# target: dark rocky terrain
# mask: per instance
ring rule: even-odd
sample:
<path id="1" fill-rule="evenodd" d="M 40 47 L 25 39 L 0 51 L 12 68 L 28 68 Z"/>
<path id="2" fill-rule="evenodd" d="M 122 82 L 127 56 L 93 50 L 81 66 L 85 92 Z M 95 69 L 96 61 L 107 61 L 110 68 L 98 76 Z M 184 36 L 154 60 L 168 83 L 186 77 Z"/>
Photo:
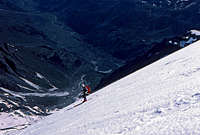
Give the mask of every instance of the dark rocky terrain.
<path id="1" fill-rule="evenodd" d="M 105 86 L 110 83 L 155 61 L 199 39 L 198 35 L 191 34 L 189 30 L 194 29 L 198 29 L 200 26 L 199 20 L 200 16 L 199 8 L 200 4 L 198 0 L 149 0 L 68 0 L 0 0 L 0 73 L 0 112 L 20 112 L 31 115 L 46 115 L 52 110 L 63 107 L 73 102 L 79 95 L 80 91 L 79 84 L 84 76 L 87 82 L 91 86 L 93 91 Z"/>
<path id="2" fill-rule="evenodd" d="M 179 50 L 184 47 L 186 47 L 192 43 L 198 40 L 200 40 L 200 35 L 197 35 L 190 31 L 186 33 L 180 36 L 179 36 L 172 38 L 166 39 L 159 43 L 152 43 L 153 47 L 143 55 L 141 56 L 136 57 L 136 59 L 128 61 L 125 65 L 121 67 L 116 70 L 110 75 L 105 76 L 101 81 L 97 87 L 96 89 L 99 89 L 128 75 L 160 59 L 174 52 Z"/>
<path id="3" fill-rule="evenodd" d="M 124 60 L 128 60 L 133 59 L 139 55 L 143 55 L 145 52 L 151 48 L 151 46 L 147 46 L 146 44 L 157 42 L 162 42 L 163 39 L 167 38 L 171 38 L 182 34 L 191 29 L 200 27 L 198 21 L 200 17 L 199 10 L 199 1 L 195 0 L 190 0 L 186 1 L 180 0 L 152 0 L 148 1 L 144 0 L 78 0 L 74 1 L 70 0 L 63 0 L 58 2 L 55 0 L 47 1 L 38 1 L 40 6 L 35 6 L 42 12 L 50 12 L 56 15 L 63 22 L 77 32 L 84 35 L 85 41 L 91 44 L 104 50 L 113 56 L 120 59 Z M 130 54 L 127 56 L 126 54 Z"/>
<path id="4" fill-rule="evenodd" d="M 162 42 L 163 39 L 170 38 L 180 35 L 191 29 L 199 28 L 198 20 L 200 19 L 199 8 L 200 2 L 196 0 L 149 0 L 151 1 L 143 0 L 74 0 L 76 1 L 68 0 L 60 0 L 59 2 L 56 0 L 20 0 L 16 1 L 12 0 L 2 0 L 2 8 L 17 11 L 22 11 L 32 13 L 49 13 L 57 16 L 60 21 L 64 23 L 64 27 L 70 27 L 76 32 L 82 35 L 85 42 L 89 43 L 96 48 L 100 48 L 115 57 L 122 60 L 128 60 L 133 59 L 139 55 L 142 55 L 152 47 L 146 44 L 157 42 Z"/>

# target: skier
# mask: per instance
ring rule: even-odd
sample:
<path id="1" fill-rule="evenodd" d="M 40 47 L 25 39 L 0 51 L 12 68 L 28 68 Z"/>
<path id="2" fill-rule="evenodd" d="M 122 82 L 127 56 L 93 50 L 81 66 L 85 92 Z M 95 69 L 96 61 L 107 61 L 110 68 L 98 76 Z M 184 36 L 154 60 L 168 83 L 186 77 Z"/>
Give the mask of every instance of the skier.
<path id="1" fill-rule="evenodd" d="M 84 98 L 83 102 L 86 102 L 87 100 L 86 95 L 90 93 L 90 87 L 85 85 L 83 82 L 82 84 L 81 87 L 82 85 L 83 98 Z"/>

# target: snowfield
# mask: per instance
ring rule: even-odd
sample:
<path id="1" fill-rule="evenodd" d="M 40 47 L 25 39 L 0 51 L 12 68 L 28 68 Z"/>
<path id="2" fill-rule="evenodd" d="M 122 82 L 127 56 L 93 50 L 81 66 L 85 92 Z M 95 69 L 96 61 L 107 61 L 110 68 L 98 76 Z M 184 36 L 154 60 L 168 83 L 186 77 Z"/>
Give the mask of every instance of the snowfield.
<path id="1" fill-rule="evenodd" d="M 32 125 L 23 131 L 16 134 L 19 135 L 190 135 L 188 134 L 196 135 L 200 135 L 200 41 L 199 41 L 189 46 L 166 57 L 132 74 L 102 89 L 95 93 L 88 96 L 88 102 L 87 102 L 76 107 L 72 107 L 82 101 L 78 101 L 71 105 L 59 111 Z"/>

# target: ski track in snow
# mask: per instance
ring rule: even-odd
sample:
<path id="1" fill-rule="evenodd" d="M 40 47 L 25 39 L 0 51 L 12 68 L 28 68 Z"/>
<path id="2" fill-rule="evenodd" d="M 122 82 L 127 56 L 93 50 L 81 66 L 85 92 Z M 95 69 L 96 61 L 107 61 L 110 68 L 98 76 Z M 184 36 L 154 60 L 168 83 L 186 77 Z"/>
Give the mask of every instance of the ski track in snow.
<path id="1" fill-rule="evenodd" d="M 196 135 L 200 135 L 200 52 L 200 41 L 195 43 L 160 60 L 116 82 L 88 96 L 88 101 L 82 105 L 72 108 L 72 107 L 80 102 L 80 100 L 67 107 L 51 115 L 22 131 L 17 133 L 17 135 L 190 135 L 188 134 Z"/>

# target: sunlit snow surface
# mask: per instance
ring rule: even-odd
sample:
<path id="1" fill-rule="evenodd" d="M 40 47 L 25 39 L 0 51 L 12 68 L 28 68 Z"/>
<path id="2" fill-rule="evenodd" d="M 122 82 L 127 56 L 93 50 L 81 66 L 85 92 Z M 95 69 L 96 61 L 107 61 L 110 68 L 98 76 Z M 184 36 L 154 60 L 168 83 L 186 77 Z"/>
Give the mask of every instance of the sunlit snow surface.
<path id="1" fill-rule="evenodd" d="M 57 112 L 43 120 L 39 121 L 23 131 L 16 133 L 18 135 L 151 135 L 163 135 L 167 134 L 172 135 L 187 135 L 191 134 L 196 135 L 200 135 L 200 43 L 199 41 L 191 45 L 140 70 L 112 84 L 93 94 L 88 97 L 89 101 L 72 109 L 72 107 L 82 101 L 79 101 Z"/>

